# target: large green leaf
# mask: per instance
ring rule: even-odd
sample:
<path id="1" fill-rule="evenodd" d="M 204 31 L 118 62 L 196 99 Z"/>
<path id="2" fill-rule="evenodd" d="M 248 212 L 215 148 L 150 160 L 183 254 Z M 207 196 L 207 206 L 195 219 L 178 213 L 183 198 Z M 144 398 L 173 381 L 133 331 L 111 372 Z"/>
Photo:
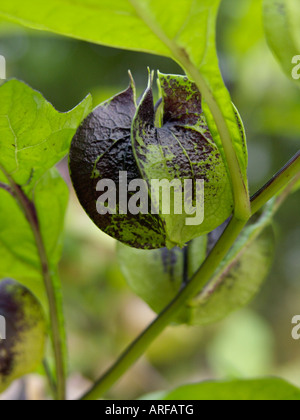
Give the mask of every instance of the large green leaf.
<path id="1" fill-rule="evenodd" d="M 239 380 L 219 382 L 204 382 L 199 384 L 187 385 L 170 392 L 163 392 L 147 396 L 143 399 L 174 400 L 215 401 L 272 401 L 284 400 L 289 401 L 300 401 L 300 389 L 281 379 L 277 378 L 267 378 L 265 379 L 243 380 Z"/>
<path id="2" fill-rule="evenodd" d="M 284 70 L 291 80 L 296 80 L 299 85 L 300 75 L 300 4 L 298 0 L 264 0 L 264 18 L 266 34 L 269 45 L 282 66 Z"/>
<path id="3" fill-rule="evenodd" d="M 169 56 L 169 49 L 155 32 L 161 25 L 169 38 L 180 37 L 179 29 L 183 28 L 186 22 L 191 19 L 191 8 L 194 1 L 190 0 L 183 1 L 174 0 L 170 6 L 166 1 L 150 0 L 117 0 L 113 1 L 107 0 L 81 0 L 77 1 L 61 0 L 52 0 L 42 3 L 37 0 L 28 0 L 25 5 L 22 1 L 14 0 L 10 2 L 2 0 L 0 9 L 3 16 L 35 29 L 51 31 L 81 39 L 116 47 L 156 53 Z M 148 18 L 149 22 L 145 24 L 146 12 L 150 7 L 152 11 Z M 158 28 L 150 28 L 150 19 L 154 21 Z M 191 33 L 191 28 L 186 28 L 181 37 L 186 33 Z M 195 34 L 194 44 L 199 40 L 199 36 Z M 209 4 L 208 0 L 200 3 Z M 215 0 L 210 3 L 219 3 Z M 170 8 L 172 18 L 170 19 Z"/>
<path id="4" fill-rule="evenodd" d="M 29 0 L 25 3 L 19 0 L 1 0 L 0 14 L 4 17 L 36 29 L 46 30 L 100 44 L 168 56 L 179 62 L 195 81 L 209 106 L 207 110 L 208 120 L 216 124 L 219 130 L 223 130 L 223 139 L 226 138 L 228 151 L 230 140 L 224 130 L 229 132 L 241 167 L 243 182 L 247 185 L 247 155 L 244 150 L 244 140 L 228 93 L 219 70 L 215 44 L 215 30 L 217 14 L 221 0 L 175 0 L 171 2 L 167 0 L 79 0 L 75 1 L 63 0 L 50 0 L 42 3 L 37 0 Z"/>

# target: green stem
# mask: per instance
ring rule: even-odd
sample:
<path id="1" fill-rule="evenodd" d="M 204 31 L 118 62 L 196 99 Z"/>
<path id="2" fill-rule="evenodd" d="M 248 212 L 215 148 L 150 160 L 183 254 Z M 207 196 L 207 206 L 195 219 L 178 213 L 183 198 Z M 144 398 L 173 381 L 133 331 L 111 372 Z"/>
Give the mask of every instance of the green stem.
<path id="1" fill-rule="evenodd" d="M 291 182 L 294 178 L 300 174 L 300 150 L 278 173 L 260 190 L 252 197 L 251 202 L 251 210 L 253 215 L 258 211 L 270 200 L 275 196 Z"/>
<path id="2" fill-rule="evenodd" d="M 30 201 L 19 186 L 14 181 L 8 173 L 2 167 L 0 168 L 9 182 L 9 189 L 5 189 L 12 194 L 19 204 L 27 220 L 31 227 L 35 240 L 41 264 L 41 268 L 48 300 L 51 328 L 53 347 L 56 367 L 57 383 L 57 400 L 65 400 L 66 396 L 65 390 L 66 376 L 63 350 L 64 346 L 64 338 L 61 333 L 60 324 L 59 309 L 60 303 L 52 281 L 52 272 L 49 264 L 47 255 L 39 225 L 38 218 L 34 204 Z"/>
<path id="3" fill-rule="evenodd" d="M 235 206 L 234 207 L 234 213 L 236 218 L 242 221 L 248 220 L 251 216 L 250 205 L 250 201 L 248 191 L 243 179 L 241 168 L 233 145 L 233 141 L 226 121 L 213 93 L 202 76 L 189 60 L 182 52 L 178 52 L 178 59 L 184 66 L 187 72 L 196 83 L 212 114 L 221 138 L 230 175 L 231 182 L 233 189 Z"/>
<path id="4" fill-rule="evenodd" d="M 56 399 L 57 393 L 57 388 L 55 378 L 54 378 L 47 360 L 45 359 L 44 358 L 43 364 L 44 372 L 48 379 L 48 383 L 50 388 L 51 394 L 54 399 Z"/>
<path id="5" fill-rule="evenodd" d="M 18 198 L 24 210 L 26 216 L 32 228 L 36 243 L 41 263 L 43 278 L 48 300 L 53 346 L 56 367 L 57 393 L 57 400 L 66 400 L 66 380 L 64 364 L 64 357 L 63 353 L 64 339 L 61 335 L 59 312 L 59 304 L 57 295 L 53 285 L 51 271 L 43 241 L 36 216 L 32 210 L 28 205 L 27 200 L 23 194 L 17 192 Z"/>
<path id="6" fill-rule="evenodd" d="M 276 213 L 278 210 L 285 201 L 293 191 L 296 186 L 296 185 L 300 180 L 300 171 L 299 174 L 288 184 L 287 185 L 277 198 L 276 202 L 275 211 Z"/>
<path id="7" fill-rule="evenodd" d="M 171 323 L 187 301 L 195 296 L 202 290 L 213 275 L 219 265 L 225 257 L 239 235 L 246 223 L 233 218 L 222 236 L 202 266 L 187 285 L 183 288 L 177 296 L 171 303 L 156 319 L 129 347 L 119 359 L 82 399 L 85 400 L 96 400 L 101 398 L 121 377 L 145 352 L 153 342 L 167 326 Z"/>

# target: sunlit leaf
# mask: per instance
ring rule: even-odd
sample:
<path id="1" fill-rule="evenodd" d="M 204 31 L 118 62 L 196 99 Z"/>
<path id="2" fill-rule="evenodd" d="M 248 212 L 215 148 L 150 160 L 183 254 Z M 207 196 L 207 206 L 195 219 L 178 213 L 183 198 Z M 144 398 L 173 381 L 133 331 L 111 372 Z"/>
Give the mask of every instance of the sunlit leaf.
<path id="1" fill-rule="evenodd" d="M 240 165 L 244 184 L 247 185 L 247 155 L 244 149 L 245 145 L 230 97 L 220 74 L 215 44 L 215 29 L 218 10 L 221 0 L 175 0 L 171 2 L 167 0 L 117 0 L 112 2 L 108 0 L 79 0 L 75 2 L 70 2 L 66 0 L 51 0 L 42 3 L 37 0 L 30 0 L 24 3 L 19 0 L 2 0 L 0 7 L 0 13 L 4 17 L 36 29 L 50 31 L 80 39 L 109 46 L 139 51 L 144 51 L 156 54 L 168 56 L 176 60 L 203 89 L 203 97 L 210 102 L 210 107 L 217 105 L 219 110 L 214 109 L 206 110 L 208 121 L 212 121 L 211 110 L 218 121 L 214 121 L 220 129 L 225 119 Z"/>
<path id="2" fill-rule="evenodd" d="M 86 98 L 80 105 L 68 113 L 60 113 L 48 102 L 44 99 L 42 95 L 25 84 L 16 80 L 11 80 L 1 86 L 0 91 L 0 148 L 1 152 L 0 161 L 0 181 L 3 180 L 3 170 L 13 177 L 14 181 L 25 188 L 27 193 L 37 180 L 57 163 L 65 157 L 68 152 L 71 140 L 79 124 L 87 114 L 91 106 L 91 97 Z"/>

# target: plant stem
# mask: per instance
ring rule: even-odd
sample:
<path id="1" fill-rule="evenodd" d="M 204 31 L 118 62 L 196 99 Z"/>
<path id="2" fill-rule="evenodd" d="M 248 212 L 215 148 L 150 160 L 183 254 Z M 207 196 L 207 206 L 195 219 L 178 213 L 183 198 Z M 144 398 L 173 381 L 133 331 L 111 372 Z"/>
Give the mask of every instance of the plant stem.
<path id="1" fill-rule="evenodd" d="M 293 190 L 298 182 L 300 181 L 300 171 L 299 174 L 288 184 L 277 198 L 276 203 L 276 211 L 277 211 L 293 191 Z"/>
<path id="2" fill-rule="evenodd" d="M 65 391 L 65 385 L 66 379 L 65 374 L 63 348 L 63 338 L 60 333 L 60 326 L 58 302 L 56 293 L 53 286 L 51 270 L 49 265 L 47 256 L 40 230 L 36 213 L 28 203 L 27 197 L 21 192 L 17 192 L 18 198 L 24 210 L 26 216 L 32 228 L 36 243 L 41 263 L 42 272 L 48 300 L 51 325 L 51 329 L 55 361 L 56 365 L 57 383 L 57 400 L 65 400 L 66 396 Z"/>
<path id="3" fill-rule="evenodd" d="M 9 194 L 13 196 L 13 192 L 10 186 L 4 183 L 0 182 L 0 188 L 4 190 L 9 193 Z"/>
<path id="4" fill-rule="evenodd" d="M 57 389 L 56 382 L 53 376 L 47 360 L 45 359 L 44 358 L 43 365 L 44 369 L 46 376 L 47 376 L 50 389 L 52 396 L 55 400 L 57 393 Z"/>
<path id="5" fill-rule="evenodd" d="M 251 210 L 253 215 L 258 211 L 271 199 L 275 196 L 292 181 L 294 177 L 300 174 L 300 151 L 298 151 L 296 155 L 261 189 L 252 197 L 251 202 Z"/>
<path id="6" fill-rule="evenodd" d="M 183 251 L 183 270 L 182 287 L 184 287 L 189 281 L 189 250 L 190 244 L 187 244 Z"/>
<path id="7" fill-rule="evenodd" d="M 250 205 L 250 200 L 248 190 L 243 179 L 241 168 L 234 148 L 232 138 L 226 121 L 213 93 L 202 76 L 185 55 L 179 52 L 178 58 L 197 85 L 201 94 L 206 101 L 213 116 L 221 138 L 228 167 L 234 196 L 234 213 L 236 218 L 242 221 L 248 220 L 251 216 Z"/>
<path id="8" fill-rule="evenodd" d="M 9 191 L 15 198 L 18 202 L 27 220 L 31 227 L 35 240 L 41 264 L 41 268 L 47 295 L 49 308 L 51 328 L 53 347 L 56 367 L 57 383 L 57 400 L 65 400 L 66 395 L 65 390 L 66 376 L 63 350 L 64 344 L 64 337 L 62 337 L 60 326 L 59 309 L 59 303 L 57 294 L 52 281 L 52 272 L 48 260 L 39 225 L 37 213 L 34 204 L 27 197 L 21 188 L 17 185 L 9 174 L 2 167 L 0 168 L 9 182 Z"/>
<path id="9" fill-rule="evenodd" d="M 202 266 L 187 285 L 182 289 L 174 300 L 170 304 L 156 319 L 128 348 L 119 359 L 82 399 L 85 400 L 93 400 L 100 399 L 111 387 L 145 352 L 148 348 L 164 329 L 169 325 L 184 306 L 184 304 L 202 290 L 213 275 L 218 266 L 226 255 L 244 227 L 246 223 L 233 218 L 217 244 L 208 257 Z"/>

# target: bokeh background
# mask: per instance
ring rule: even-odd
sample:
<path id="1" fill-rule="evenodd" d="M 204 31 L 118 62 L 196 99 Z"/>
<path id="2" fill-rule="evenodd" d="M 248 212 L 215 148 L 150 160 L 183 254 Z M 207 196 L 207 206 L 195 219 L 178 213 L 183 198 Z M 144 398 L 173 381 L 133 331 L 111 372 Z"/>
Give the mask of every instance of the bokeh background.
<path id="1" fill-rule="evenodd" d="M 278 375 L 300 386 L 300 341 L 292 341 L 292 316 L 300 314 L 300 223 L 299 219 L 300 199 L 298 192 L 287 201 L 276 218 L 277 254 L 272 271 L 260 293 L 248 307 L 213 326 L 202 328 L 175 326 L 168 328 L 152 346 L 145 356 L 110 392 L 109 396 L 115 399 L 134 398 L 160 389 L 173 388 L 180 384 L 209 379 Z M 64 253 L 60 268 L 64 293 L 70 357 L 70 372 L 69 389 L 70 397 L 74 397 L 111 364 L 125 347 L 155 317 L 150 309 L 130 291 L 119 269 L 115 251 L 115 242 L 100 232 L 91 222 L 80 207 L 70 185 L 71 197 L 66 222 Z M 300 126 L 300 92 L 284 75 L 269 50 L 264 38 L 261 0 L 223 0 L 218 26 L 218 47 L 221 65 L 226 83 L 245 123 L 249 149 L 249 177 L 252 194 L 299 150 Z M 21 27 L 0 22 L 0 54 L 6 56 L 8 77 L 19 78 L 41 92 L 60 111 L 70 110 L 91 91 L 96 105 L 128 86 L 127 70 L 131 69 L 141 93 L 147 82 L 147 66 L 168 73 L 183 73 L 173 61 L 155 56 L 112 49 L 28 30 Z M 44 379 L 35 375 L 26 380 L 32 398 L 45 398 Z M 68 182 L 67 161 L 60 163 L 60 169 Z"/>

